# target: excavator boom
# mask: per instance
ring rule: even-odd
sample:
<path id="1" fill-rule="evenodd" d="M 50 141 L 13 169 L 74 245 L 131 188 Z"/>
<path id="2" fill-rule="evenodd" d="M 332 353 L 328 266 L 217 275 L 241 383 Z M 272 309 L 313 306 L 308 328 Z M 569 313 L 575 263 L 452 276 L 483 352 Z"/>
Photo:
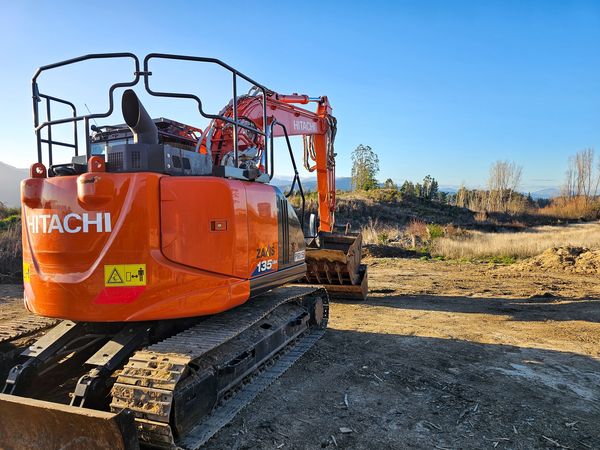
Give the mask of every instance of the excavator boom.
<path id="1" fill-rule="evenodd" d="M 319 229 L 311 232 L 306 251 L 307 274 L 304 282 L 323 285 L 332 298 L 345 299 L 366 299 L 368 292 L 367 266 L 361 264 L 362 242 L 362 234 L 349 232 L 347 227 L 336 227 L 335 220 L 336 198 L 335 161 L 334 142 L 337 129 L 337 121 L 332 115 L 332 109 L 327 96 L 311 97 L 299 94 L 283 95 L 269 91 L 265 97 L 259 94 L 245 96 L 240 99 L 235 112 L 232 103 L 224 109 L 223 114 L 228 117 L 232 117 L 236 114 L 246 120 L 258 129 L 264 126 L 263 113 L 263 103 L 268 111 L 268 126 L 273 137 L 304 136 L 304 167 L 311 172 L 316 171 L 317 177 Z M 208 128 L 200 145 L 204 149 L 209 148 L 221 159 L 234 150 L 233 129 L 223 120 L 215 119 Z M 254 140 L 246 141 L 242 148 L 257 148 L 257 160 L 264 160 L 267 149 L 265 142 L 260 135 L 254 135 Z M 317 106 L 314 112 L 295 105 L 306 105 L 314 102 Z M 292 187 L 301 183 L 296 169 Z"/>

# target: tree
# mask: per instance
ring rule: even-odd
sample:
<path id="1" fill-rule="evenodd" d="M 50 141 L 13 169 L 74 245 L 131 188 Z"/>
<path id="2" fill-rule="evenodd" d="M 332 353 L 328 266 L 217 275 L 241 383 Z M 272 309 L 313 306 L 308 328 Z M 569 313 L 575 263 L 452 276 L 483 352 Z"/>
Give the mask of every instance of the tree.
<path id="1" fill-rule="evenodd" d="M 398 188 L 391 178 L 388 178 L 384 183 L 383 187 L 384 189 L 388 189 L 397 190 Z"/>
<path id="2" fill-rule="evenodd" d="M 431 199 L 435 198 L 439 188 L 439 186 L 437 182 L 434 178 L 427 174 L 423 181 L 423 197 L 431 200 Z"/>
<path id="3" fill-rule="evenodd" d="M 403 196 L 412 197 L 415 195 L 415 188 L 412 182 L 408 181 L 405 181 L 402 185 L 400 189 L 400 191 Z"/>
<path id="4" fill-rule="evenodd" d="M 577 153 L 569 158 L 567 170 L 565 174 L 565 183 L 562 189 L 564 196 L 569 198 L 578 197 L 582 197 L 587 201 L 596 196 L 600 180 L 600 162 L 598 168 L 599 170 L 595 170 L 594 164 L 595 158 L 595 153 L 593 149 L 589 148 Z"/>
<path id="5" fill-rule="evenodd" d="M 416 183 L 414 186 L 414 193 L 417 198 L 422 198 L 423 196 L 423 187 L 420 183 Z"/>
<path id="6" fill-rule="evenodd" d="M 488 209 L 494 211 L 507 211 L 514 194 L 521 183 L 522 173 L 522 167 L 513 162 L 505 161 L 496 161 L 490 168 L 488 183 L 489 196 L 488 197 Z"/>
<path id="7" fill-rule="evenodd" d="M 377 155 L 371 148 L 370 146 L 365 146 L 361 144 L 356 148 L 352 154 L 352 160 L 353 164 L 351 174 L 353 190 L 368 190 L 377 188 L 377 181 L 375 177 L 379 171 L 379 160 Z"/>

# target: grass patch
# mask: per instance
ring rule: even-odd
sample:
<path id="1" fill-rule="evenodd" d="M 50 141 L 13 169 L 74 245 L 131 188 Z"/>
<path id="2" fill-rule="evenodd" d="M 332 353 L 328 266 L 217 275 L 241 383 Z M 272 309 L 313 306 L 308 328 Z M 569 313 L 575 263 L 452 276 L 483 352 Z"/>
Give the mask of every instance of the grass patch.
<path id="1" fill-rule="evenodd" d="M 488 262 L 495 264 L 509 265 L 514 263 L 517 262 L 517 258 L 510 256 L 495 256 L 490 258 Z"/>
<path id="2" fill-rule="evenodd" d="M 458 237 L 445 237 L 437 239 L 433 242 L 430 249 L 432 256 L 442 256 L 448 259 L 457 260 L 471 260 L 486 261 L 504 264 L 512 264 L 517 260 L 538 255 L 552 247 L 567 246 L 593 248 L 600 248 L 600 224 L 596 223 L 562 226 L 548 226 L 536 227 L 518 232 L 504 232 L 500 233 L 472 231 Z"/>

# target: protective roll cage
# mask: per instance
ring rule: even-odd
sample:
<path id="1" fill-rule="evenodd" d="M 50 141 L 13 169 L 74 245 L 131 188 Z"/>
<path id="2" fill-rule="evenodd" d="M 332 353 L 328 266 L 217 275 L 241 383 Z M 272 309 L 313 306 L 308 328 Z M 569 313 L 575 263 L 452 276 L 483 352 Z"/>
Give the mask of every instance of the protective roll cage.
<path id="1" fill-rule="evenodd" d="M 143 61 L 143 70 L 140 71 L 140 60 L 135 54 L 127 52 L 120 53 L 108 53 L 90 54 L 43 66 L 37 69 L 32 79 L 32 89 L 34 128 L 36 134 L 38 163 L 43 164 L 43 155 L 42 146 L 46 143 L 48 150 L 48 167 L 53 166 L 53 146 L 60 146 L 74 149 L 75 156 L 80 155 L 78 137 L 78 123 L 83 121 L 84 128 L 86 160 L 91 158 L 90 120 L 109 117 L 114 112 L 114 91 L 119 88 L 130 88 L 137 85 L 143 77 L 145 90 L 152 96 L 188 99 L 194 100 L 202 117 L 212 120 L 220 120 L 233 126 L 234 160 L 235 167 L 239 167 L 239 149 L 238 134 L 240 127 L 264 137 L 264 171 L 272 179 L 274 174 L 273 151 L 274 146 L 273 133 L 274 126 L 280 126 L 283 130 L 294 171 L 293 181 L 290 190 L 285 196 L 289 197 L 297 187 L 301 198 L 301 224 L 304 225 L 305 198 L 286 127 L 274 119 L 269 123 L 267 115 L 267 96 L 273 94 L 273 92 L 231 66 L 215 58 L 157 53 L 147 54 Z M 133 80 L 113 84 L 108 91 L 109 109 L 104 113 L 92 113 L 85 115 L 78 115 L 76 106 L 70 101 L 41 93 L 38 86 L 38 78 L 43 72 L 89 60 L 104 59 L 118 59 L 127 58 L 132 60 L 135 68 Z M 232 79 L 232 100 L 233 118 L 217 114 L 210 114 L 204 111 L 202 101 L 197 95 L 185 93 L 154 91 L 150 85 L 150 61 L 155 59 L 188 61 L 218 65 L 230 72 Z M 254 93 L 262 93 L 262 130 L 252 126 L 244 118 L 238 116 L 238 94 L 237 87 L 238 77 L 252 84 Z M 52 136 L 52 126 L 73 123 L 73 143 L 54 140 Z M 72 109 L 72 116 L 53 120 L 51 111 L 53 102 L 66 105 Z M 46 121 L 40 124 L 39 104 L 45 99 Z M 41 135 L 46 128 L 46 137 Z"/>
<path id="2" fill-rule="evenodd" d="M 267 120 L 267 112 L 266 97 L 273 92 L 219 59 L 212 58 L 156 53 L 147 54 L 143 61 L 143 70 L 140 71 L 140 59 L 133 53 L 101 53 L 91 54 L 39 67 L 32 78 L 32 90 L 34 125 L 36 135 L 38 163 L 42 163 L 43 152 L 42 145 L 46 144 L 48 148 L 48 162 L 51 167 L 53 163 L 53 146 L 59 146 L 73 148 L 76 156 L 80 155 L 78 137 L 78 123 L 83 120 L 85 140 L 85 153 L 88 159 L 91 157 L 90 120 L 109 117 L 114 112 L 114 91 L 118 88 L 129 88 L 137 85 L 142 77 L 145 89 L 151 96 L 190 99 L 196 102 L 201 116 L 212 120 L 217 119 L 233 125 L 234 163 L 237 168 L 239 164 L 238 151 L 238 133 L 240 128 L 263 135 L 265 143 L 265 168 L 267 173 L 272 174 L 268 167 L 272 165 L 272 150 L 268 151 L 269 139 L 272 129 Z M 38 86 L 38 77 L 45 71 L 89 60 L 100 59 L 117 59 L 128 58 L 132 60 L 135 68 L 133 81 L 115 83 L 109 89 L 109 109 L 104 113 L 92 113 L 85 115 L 78 115 L 76 106 L 70 101 L 41 93 Z M 219 65 L 231 73 L 232 81 L 233 119 L 217 114 L 210 114 L 204 111 L 202 101 L 199 97 L 193 94 L 170 92 L 154 91 L 150 85 L 150 77 L 152 73 L 149 62 L 154 59 L 189 61 Z M 238 117 L 237 99 L 237 87 L 238 77 L 252 84 L 257 92 L 262 93 L 263 128 L 259 129 L 250 125 Z M 57 141 L 52 138 L 52 126 L 73 122 L 73 143 Z M 51 106 L 53 102 L 66 105 L 72 109 L 72 116 L 60 119 L 52 120 Z M 45 122 L 40 123 L 39 104 L 45 99 L 46 118 Z M 46 137 L 41 135 L 46 128 Z"/>

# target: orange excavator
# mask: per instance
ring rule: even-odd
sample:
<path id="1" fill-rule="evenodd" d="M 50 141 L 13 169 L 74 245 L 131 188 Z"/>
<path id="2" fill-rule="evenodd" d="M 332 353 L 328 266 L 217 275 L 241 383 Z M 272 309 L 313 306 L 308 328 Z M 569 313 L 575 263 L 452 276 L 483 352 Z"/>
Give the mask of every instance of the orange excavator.
<path id="1" fill-rule="evenodd" d="M 38 322 L 28 317 L 0 335 L 0 350 L 12 347 L 13 361 L 0 395 L 0 448 L 102 448 L 133 449 L 143 447 L 195 449 L 202 445 L 317 341 L 327 326 L 328 298 L 366 298 L 368 273 L 360 262 L 361 236 L 335 228 L 335 155 L 333 147 L 336 125 L 327 97 L 277 94 L 218 59 L 153 53 L 140 60 L 132 53 L 90 54 L 41 67 L 32 78 L 33 106 L 38 158 L 21 187 L 22 206 L 24 299 L 26 308 L 41 318 Z M 134 68 L 133 79 L 110 86 L 108 111 L 79 116 L 74 103 L 41 92 L 37 81 L 44 72 L 84 61 L 109 58 L 130 60 Z M 194 94 L 158 91 L 151 87 L 153 61 L 175 60 L 220 66 L 232 79 L 232 100 L 218 115 L 205 112 L 201 99 Z M 142 82 L 148 95 L 196 101 L 200 115 L 211 122 L 205 130 L 168 119 L 151 119 L 132 88 Z M 304 225 L 304 193 L 288 137 L 304 135 L 304 166 L 317 172 L 319 215 Z M 280 189 L 269 184 L 274 175 L 277 137 L 283 138 L 295 173 L 289 194 L 297 190 L 301 205 L 299 216 Z M 106 126 L 89 125 L 112 115 L 116 89 L 123 89 L 121 106 L 125 124 Z M 74 149 L 72 162 L 55 164 L 52 151 L 58 146 Z M 56 139 L 53 126 L 73 124 L 73 142 Z M 72 109 L 72 116 L 54 119 L 50 108 L 57 103 Z M 18 353 L 14 351 L 23 336 L 46 331 Z M 247 95 L 238 95 L 237 86 L 240 79 L 254 86 Z M 78 125 L 84 129 L 85 152 L 79 152 Z M 316 112 L 297 106 L 316 103 Z M 39 105 L 46 106 L 43 121 Z"/>

